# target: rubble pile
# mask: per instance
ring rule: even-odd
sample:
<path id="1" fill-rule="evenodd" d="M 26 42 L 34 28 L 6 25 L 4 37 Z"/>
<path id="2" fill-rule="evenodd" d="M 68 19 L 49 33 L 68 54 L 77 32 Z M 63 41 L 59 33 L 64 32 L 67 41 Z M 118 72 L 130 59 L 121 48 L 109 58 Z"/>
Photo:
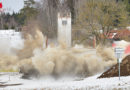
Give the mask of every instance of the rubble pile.
<path id="1" fill-rule="evenodd" d="M 130 55 L 126 56 L 123 60 L 121 64 L 120 71 L 120 75 L 123 76 L 129 76 L 130 74 Z M 113 66 L 102 74 L 102 75 L 97 78 L 105 78 L 114 77 L 118 76 L 118 71 L 119 73 L 118 68 L 118 62 L 117 64 Z"/>

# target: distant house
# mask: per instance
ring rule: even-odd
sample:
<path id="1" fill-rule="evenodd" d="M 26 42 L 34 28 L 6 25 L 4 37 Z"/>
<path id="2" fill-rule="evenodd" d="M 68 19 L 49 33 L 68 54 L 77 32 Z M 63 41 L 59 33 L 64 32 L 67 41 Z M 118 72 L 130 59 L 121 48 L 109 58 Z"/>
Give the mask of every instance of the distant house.
<path id="1" fill-rule="evenodd" d="M 108 38 L 109 39 L 113 41 L 112 46 L 114 48 L 118 47 L 126 49 L 125 50 L 124 52 L 125 54 L 126 55 L 130 54 L 130 42 L 124 41 L 127 40 L 129 41 L 130 39 L 130 30 L 128 29 L 121 29 L 119 30 L 113 30 L 109 33 Z"/>
<path id="2" fill-rule="evenodd" d="M 107 37 L 108 39 L 119 40 L 126 38 L 128 38 L 129 40 L 130 36 L 130 30 L 128 29 L 122 29 L 118 30 L 113 30 L 108 33 Z"/>

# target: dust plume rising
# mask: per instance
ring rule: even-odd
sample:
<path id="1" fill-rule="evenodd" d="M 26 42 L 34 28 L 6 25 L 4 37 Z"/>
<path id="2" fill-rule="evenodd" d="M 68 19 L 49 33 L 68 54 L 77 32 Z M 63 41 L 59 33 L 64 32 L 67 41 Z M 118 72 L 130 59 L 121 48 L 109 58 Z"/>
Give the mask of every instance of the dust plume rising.
<path id="1" fill-rule="evenodd" d="M 0 70 L 1 72 L 5 71 L 3 72 L 8 71 L 18 71 L 17 62 L 18 64 L 18 57 L 14 55 L 7 54 L 3 53 L 5 54 L 0 53 Z"/>
<path id="2" fill-rule="evenodd" d="M 37 29 L 35 36 L 33 37 L 30 35 L 27 36 L 28 38 L 24 40 L 24 48 L 16 52 L 16 55 L 7 55 L 3 56 L 1 53 L 0 58 L 0 69 L 11 69 L 15 70 L 16 69 L 18 70 L 26 76 L 27 75 L 28 77 L 33 76 L 44 76 L 49 75 L 59 77 L 64 75 L 75 76 L 88 76 L 96 74 L 103 71 L 104 70 L 110 66 L 116 63 L 116 60 L 113 58 L 114 54 L 112 48 L 103 47 L 99 47 L 96 49 L 90 49 L 82 47 L 83 48 L 76 48 L 74 47 L 68 48 L 61 44 L 62 45 L 56 46 L 52 46 L 54 47 L 49 46 L 48 48 L 43 48 L 43 43 L 45 43 L 45 39 L 42 33 L 38 30 Z"/>
<path id="3" fill-rule="evenodd" d="M 44 40 L 44 36 L 43 36 L 42 32 L 41 32 L 38 30 L 36 30 L 36 33 L 33 37 L 31 34 L 27 34 L 26 38 L 24 42 L 24 47 L 20 50 L 17 51 L 17 56 L 21 59 L 29 58 L 33 56 L 33 51 L 35 48 L 39 48 L 42 49 L 43 47 Z"/>

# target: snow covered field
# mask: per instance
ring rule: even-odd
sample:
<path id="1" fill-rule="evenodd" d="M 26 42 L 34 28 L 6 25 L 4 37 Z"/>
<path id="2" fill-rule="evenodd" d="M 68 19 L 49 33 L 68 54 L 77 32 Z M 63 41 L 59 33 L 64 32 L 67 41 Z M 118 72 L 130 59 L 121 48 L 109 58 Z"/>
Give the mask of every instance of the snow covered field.
<path id="1" fill-rule="evenodd" d="M 9 76 L 9 74 L 4 74 L 6 75 L 0 75 L 0 85 L 0 89 L 4 90 L 7 89 L 16 90 L 20 89 L 18 90 L 33 89 L 47 89 L 51 90 L 49 89 L 62 90 L 72 90 L 76 89 L 81 90 L 93 90 L 97 89 L 104 90 L 130 90 L 130 76 L 126 77 L 121 77 L 121 79 L 119 83 L 118 77 L 102 79 L 97 79 L 97 78 L 99 75 L 92 76 L 87 78 L 82 79 L 80 78 L 73 78 L 73 80 L 70 76 L 70 78 L 63 78 L 56 80 L 54 78 L 50 77 L 45 77 L 38 80 L 34 79 L 30 80 L 22 79 L 19 77 L 22 76 L 18 74 L 14 74 Z M 6 86 L 1 86 L 2 85 L 6 85 L 9 84 L 7 85 L 14 84 L 20 84 L 22 85 Z"/>

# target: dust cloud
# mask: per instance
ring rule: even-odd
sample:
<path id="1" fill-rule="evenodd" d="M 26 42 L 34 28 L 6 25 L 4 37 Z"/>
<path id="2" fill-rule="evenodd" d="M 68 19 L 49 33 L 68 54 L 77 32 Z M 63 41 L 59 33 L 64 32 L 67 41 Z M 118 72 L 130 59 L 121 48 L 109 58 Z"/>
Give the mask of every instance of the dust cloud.
<path id="1" fill-rule="evenodd" d="M 79 76 L 88 76 L 96 74 L 103 71 L 104 70 L 112 65 L 113 65 L 117 62 L 116 61 L 114 57 L 114 53 L 112 48 L 109 48 L 100 46 L 95 49 L 91 49 L 82 47 L 83 48 L 78 48 L 78 46 L 74 47 L 68 48 L 63 44 L 62 44 L 58 46 L 50 46 L 47 48 L 43 48 L 43 43 L 45 43 L 45 38 L 42 33 L 38 30 L 37 29 L 36 34 L 33 38 L 31 34 L 27 36 L 28 38 L 24 40 L 24 47 L 20 50 L 16 50 L 16 54 L 15 55 L 7 54 L 0 54 L 0 70 L 8 70 L 19 71 L 25 75 L 29 76 L 43 76 L 41 77 L 48 76 L 53 76 L 58 77 L 66 75 Z M 1 47 L 5 49 L 6 49 L 6 46 Z"/>

